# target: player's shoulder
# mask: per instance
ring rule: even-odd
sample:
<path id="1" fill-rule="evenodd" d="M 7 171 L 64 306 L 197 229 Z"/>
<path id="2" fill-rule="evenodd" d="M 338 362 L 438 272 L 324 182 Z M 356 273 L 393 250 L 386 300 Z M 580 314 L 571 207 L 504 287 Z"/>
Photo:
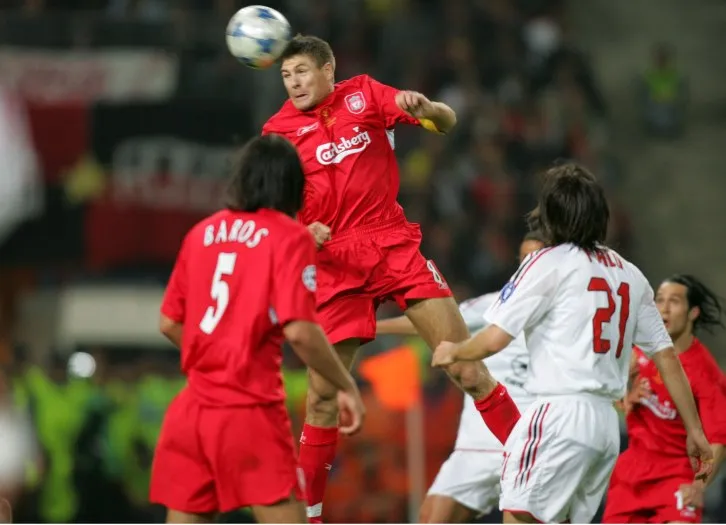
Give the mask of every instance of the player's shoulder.
<path id="1" fill-rule="evenodd" d="M 715 379 L 723 379 L 723 372 L 713 356 L 709 350 L 698 338 L 694 338 L 692 345 L 688 350 L 680 355 L 682 364 L 687 371 L 692 370 L 701 375 L 710 376 Z"/>
<path id="2" fill-rule="evenodd" d="M 336 90 L 340 90 L 342 92 L 350 90 L 356 90 L 369 87 L 373 81 L 372 77 L 366 74 L 360 74 L 337 82 L 335 85 Z"/>
<path id="3" fill-rule="evenodd" d="M 609 254 L 613 257 L 617 259 L 625 268 L 634 273 L 640 275 L 644 275 L 642 271 L 633 263 L 618 252 L 615 249 L 608 247 L 607 250 Z"/>
<path id="4" fill-rule="evenodd" d="M 625 271 L 627 271 L 630 277 L 631 285 L 634 281 L 640 283 L 645 290 L 650 289 L 650 284 L 647 278 L 642 270 L 638 266 L 627 259 L 617 254 L 624 267 Z"/>
<path id="5" fill-rule="evenodd" d="M 576 255 L 571 245 L 557 245 L 544 247 L 529 254 L 522 260 L 518 273 L 523 274 L 536 267 L 537 269 L 546 268 L 558 268 L 566 260 Z"/>
<path id="6" fill-rule="evenodd" d="M 362 95 L 364 100 L 375 101 L 381 97 L 382 91 L 386 86 L 367 74 L 361 74 L 336 83 L 336 91 L 347 101 L 354 101 L 356 97 Z"/>
<path id="7" fill-rule="evenodd" d="M 273 133 L 280 134 L 284 134 L 296 129 L 297 129 L 298 125 L 295 118 L 301 115 L 300 111 L 296 109 L 290 100 L 288 98 L 283 104 L 280 109 L 267 120 L 263 126 L 263 134 Z"/>

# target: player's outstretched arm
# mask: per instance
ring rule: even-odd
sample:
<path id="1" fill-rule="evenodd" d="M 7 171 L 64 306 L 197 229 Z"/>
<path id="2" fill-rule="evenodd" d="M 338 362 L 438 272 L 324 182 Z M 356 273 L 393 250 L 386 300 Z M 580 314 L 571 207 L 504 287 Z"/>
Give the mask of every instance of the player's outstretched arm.
<path id="1" fill-rule="evenodd" d="M 689 382 L 674 349 L 670 347 L 655 353 L 652 357 L 667 389 L 674 402 L 688 434 L 688 453 L 694 463 L 698 478 L 706 478 L 712 470 L 713 462 L 713 451 L 705 436 L 702 424 Z"/>
<path id="2" fill-rule="evenodd" d="M 293 321 L 286 324 L 283 330 L 285 337 L 295 352 L 305 364 L 338 389 L 339 393 L 338 399 L 339 407 L 346 410 L 349 414 L 343 414 L 343 417 L 348 419 L 340 429 L 342 433 L 351 434 L 357 432 L 361 427 L 365 411 L 358 388 L 352 376 L 343 364 L 330 344 L 319 325 L 308 321 Z"/>
<path id="3" fill-rule="evenodd" d="M 438 367 L 444 367 L 459 361 L 475 361 L 484 359 L 499 352 L 508 346 L 514 338 L 508 333 L 493 323 L 465 341 L 460 343 L 443 342 L 435 349 L 433 358 L 432 365 Z"/>
<path id="4" fill-rule="evenodd" d="M 159 327 L 160 331 L 177 349 L 181 348 L 183 328 L 182 323 L 177 322 L 161 313 Z"/>
<path id="5" fill-rule="evenodd" d="M 414 91 L 401 91 L 396 94 L 395 101 L 397 106 L 403 111 L 420 121 L 422 127 L 431 131 L 443 133 L 447 133 L 453 129 L 457 122 L 456 112 L 446 104 L 429 100 L 425 95 Z"/>
<path id="6" fill-rule="evenodd" d="M 376 335 L 417 335 L 417 332 L 412 322 L 404 315 L 398 317 L 387 319 L 377 321 L 376 330 Z"/>
<path id="7" fill-rule="evenodd" d="M 703 432 L 703 429 L 691 388 L 680 361 L 677 357 L 673 348 L 668 348 L 657 353 L 653 354 L 652 358 L 677 408 L 686 429 L 689 433 L 694 432 Z"/>

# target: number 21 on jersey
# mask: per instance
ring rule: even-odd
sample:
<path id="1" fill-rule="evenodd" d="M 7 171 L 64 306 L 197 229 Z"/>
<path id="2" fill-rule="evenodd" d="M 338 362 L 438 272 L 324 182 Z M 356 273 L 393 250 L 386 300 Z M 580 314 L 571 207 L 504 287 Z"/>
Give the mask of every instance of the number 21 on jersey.
<path id="1" fill-rule="evenodd" d="M 593 277 L 590 281 L 588 287 L 588 291 L 593 292 L 598 292 L 606 294 L 608 303 L 607 307 L 601 307 L 597 309 L 592 321 L 593 331 L 593 349 L 595 353 L 601 354 L 605 354 L 609 352 L 611 348 L 611 341 L 603 338 L 603 326 L 607 323 L 611 323 L 616 309 L 616 305 L 613 295 L 613 291 L 605 279 L 598 277 Z M 628 283 L 621 283 L 617 289 L 616 294 L 620 300 L 620 306 L 618 320 L 618 339 L 615 357 L 620 358 L 623 348 L 625 331 L 630 312 L 630 287 Z"/>
<path id="2" fill-rule="evenodd" d="M 211 298 L 216 302 L 215 306 L 208 307 L 204 316 L 199 325 L 201 331 L 208 335 L 212 334 L 221 320 L 229 304 L 230 295 L 228 283 L 224 279 L 225 276 L 229 276 L 233 274 L 236 262 L 237 253 L 219 253 L 217 264 L 213 278 L 210 293 Z"/>

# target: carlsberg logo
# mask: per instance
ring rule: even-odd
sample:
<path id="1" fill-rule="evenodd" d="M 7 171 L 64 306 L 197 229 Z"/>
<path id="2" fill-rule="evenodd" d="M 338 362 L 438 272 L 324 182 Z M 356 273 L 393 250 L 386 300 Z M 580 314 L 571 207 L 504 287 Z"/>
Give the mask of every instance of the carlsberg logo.
<path id="1" fill-rule="evenodd" d="M 359 134 L 349 139 L 342 137 L 336 142 L 326 143 L 319 146 L 316 151 L 316 157 L 319 163 L 323 165 L 337 164 L 350 155 L 358 153 L 364 150 L 371 143 L 371 139 L 367 131 L 359 132 L 359 127 L 354 127 L 353 131 Z"/>

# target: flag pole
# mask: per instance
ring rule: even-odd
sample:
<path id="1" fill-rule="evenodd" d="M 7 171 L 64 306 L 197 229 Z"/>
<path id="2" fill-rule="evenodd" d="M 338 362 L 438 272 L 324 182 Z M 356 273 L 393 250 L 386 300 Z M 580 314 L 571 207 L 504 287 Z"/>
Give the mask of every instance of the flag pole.
<path id="1" fill-rule="evenodd" d="M 425 495 L 426 487 L 426 481 L 424 425 L 424 419 L 423 404 L 420 396 L 415 403 L 405 411 L 406 420 L 407 464 L 409 492 L 408 511 L 409 523 L 417 523 L 419 511 Z"/>

